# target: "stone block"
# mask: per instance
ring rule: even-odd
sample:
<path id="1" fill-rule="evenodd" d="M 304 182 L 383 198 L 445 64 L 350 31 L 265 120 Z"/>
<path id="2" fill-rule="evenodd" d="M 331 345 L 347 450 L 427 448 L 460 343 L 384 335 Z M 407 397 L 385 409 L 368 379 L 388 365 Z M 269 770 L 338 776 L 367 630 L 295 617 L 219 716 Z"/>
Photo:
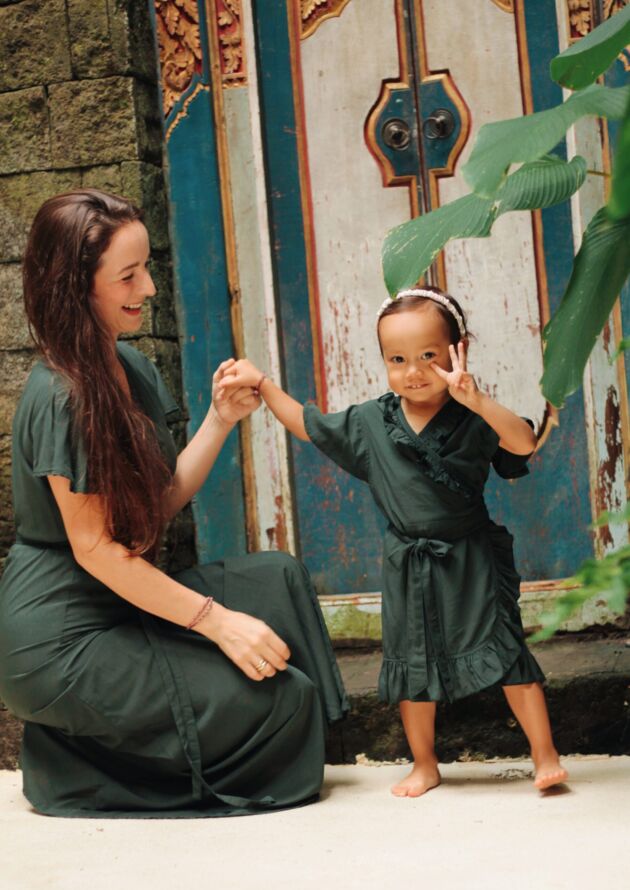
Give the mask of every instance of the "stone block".
<path id="1" fill-rule="evenodd" d="M 45 92 L 42 86 L 0 94 L 0 175 L 48 168 L 51 164 L 51 151 L 48 112 Z"/>
<path id="2" fill-rule="evenodd" d="M 117 194 L 123 194 L 120 165 L 106 165 L 93 167 L 82 171 L 81 176 L 81 185 L 85 188 L 96 188 L 106 192 Z"/>
<path id="3" fill-rule="evenodd" d="M 27 236 L 35 214 L 43 202 L 54 195 L 81 185 L 80 171 L 66 171 L 62 173 L 52 172 L 41 172 L 4 177 L 0 178 L 0 260 L 5 262 L 10 261 L 20 261 L 25 247 Z"/>
<path id="4" fill-rule="evenodd" d="M 157 81 L 157 50 L 149 13 L 149 2 L 137 2 L 137 0 L 107 0 L 109 15 L 111 44 L 113 56 L 119 71 L 138 75 L 151 81 Z M 85 6 L 90 5 L 90 0 L 85 0 Z"/>
<path id="5" fill-rule="evenodd" d="M 0 264 L 0 349 L 27 349 L 32 347 L 32 342 L 28 331 L 26 315 L 24 311 L 23 300 L 21 265 L 16 263 Z"/>
<path id="6" fill-rule="evenodd" d="M 11 435 L 2 435 L 0 439 L 0 557 L 4 557 L 15 539 L 12 494 L 11 467 Z"/>
<path id="7" fill-rule="evenodd" d="M 51 86 L 49 92 L 51 131 L 52 167 L 56 169 L 72 167 L 89 167 L 138 158 L 138 142 L 135 117 L 133 79 L 125 77 L 111 77 L 101 79 L 64 83 Z"/>
<path id="8" fill-rule="evenodd" d="M 157 103 L 155 88 L 128 77 L 117 76 L 52 85 L 49 90 L 52 167 L 56 169 L 105 165 L 132 160 L 148 160 L 161 161 L 161 132 L 157 118 Z"/>
<path id="9" fill-rule="evenodd" d="M 173 272 L 171 263 L 161 259 L 154 259 L 151 270 L 157 293 L 151 302 L 152 324 L 152 333 L 157 336 L 163 338 L 177 339 L 178 333 L 173 294 Z"/>
<path id="10" fill-rule="evenodd" d="M 15 352 L 4 352 L 0 364 L 0 436 L 11 434 L 12 421 L 15 410 L 28 376 L 36 360 L 34 351 L 24 351 Z"/>
<path id="11" fill-rule="evenodd" d="M 126 65 L 117 66 L 111 43 L 109 12 L 107 0 L 66 0 L 68 16 L 68 30 L 70 34 L 72 67 L 74 75 L 79 78 L 107 76 L 126 72 Z M 125 12 L 116 7 L 114 14 L 126 19 Z"/>
<path id="12" fill-rule="evenodd" d="M 166 250 L 169 246 L 168 219 L 168 210 L 166 190 L 162 169 L 157 166 L 141 162 L 122 162 L 121 167 L 122 193 L 143 208 L 145 216 L 144 220 L 150 236 L 152 250 Z"/>
<path id="13" fill-rule="evenodd" d="M 20 4 L 0 7 L 0 33 L 2 37 L 0 44 L 0 92 L 66 80 L 72 76 L 69 41 L 64 0 L 26 0 Z"/>

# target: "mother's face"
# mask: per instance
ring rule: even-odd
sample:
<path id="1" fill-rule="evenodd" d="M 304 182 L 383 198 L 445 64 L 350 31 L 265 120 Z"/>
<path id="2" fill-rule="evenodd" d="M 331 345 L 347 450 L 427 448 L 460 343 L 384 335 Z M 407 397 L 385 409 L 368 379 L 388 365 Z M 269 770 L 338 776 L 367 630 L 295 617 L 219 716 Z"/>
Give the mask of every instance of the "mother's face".
<path id="1" fill-rule="evenodd" d="M 98 315 L 115 340 L 121 333 L 131 333 L 140 329 L 142 308 L 146 299 L 155 296 L 156 290 L 148 268 L 150 249 L 148 234 L 144 225 L 139 220 L 124 224 L 114 235 L 106 251 L 102 254 L 100 262 L 94 277 L 92 293 L 92 304 Z"/>

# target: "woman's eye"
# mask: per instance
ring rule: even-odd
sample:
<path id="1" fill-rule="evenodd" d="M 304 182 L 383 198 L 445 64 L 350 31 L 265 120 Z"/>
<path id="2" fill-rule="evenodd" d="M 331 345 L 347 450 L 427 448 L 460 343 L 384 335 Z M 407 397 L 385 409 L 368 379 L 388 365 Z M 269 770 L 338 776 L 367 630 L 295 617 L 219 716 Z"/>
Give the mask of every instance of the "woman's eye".
<path id="1" fill-rule="evenodd" d="M 131 273 L 131 274 L 122 278 L 123 281 L 131 281 L 133 277 L 133 273 Z"/>

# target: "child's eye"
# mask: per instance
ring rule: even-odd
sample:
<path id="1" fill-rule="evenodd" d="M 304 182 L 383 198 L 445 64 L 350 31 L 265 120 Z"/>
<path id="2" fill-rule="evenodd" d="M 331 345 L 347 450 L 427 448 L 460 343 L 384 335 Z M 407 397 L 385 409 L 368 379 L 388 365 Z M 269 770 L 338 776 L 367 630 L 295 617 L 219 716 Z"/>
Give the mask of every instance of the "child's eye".
<path id="1" fill-rule="evenodd" d="M 390 360 L 393 363 L 398 363 L 396 364 L 403 363 L 405 359 L 401 356 L 392 356 Z"/>
<path id="2" fill-rule="evenodd" d="M 428 351 L 430 352 L 426 352 L 421 355 L 421 360 L 425 361 L 429 361 L 435 358 L 436 354 L 434 352 Z"/>

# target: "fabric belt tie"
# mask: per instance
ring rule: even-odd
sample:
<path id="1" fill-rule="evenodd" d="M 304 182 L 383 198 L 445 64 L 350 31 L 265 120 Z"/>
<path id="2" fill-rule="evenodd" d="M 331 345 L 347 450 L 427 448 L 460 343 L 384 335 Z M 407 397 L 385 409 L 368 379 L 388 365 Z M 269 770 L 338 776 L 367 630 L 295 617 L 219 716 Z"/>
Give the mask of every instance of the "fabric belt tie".
<path id="1" fill-rule="evenodd" d="M 431 576 L 434 560 L 444 558 L 452 548 L 453 544 L 443 541 L 424 537 L 412 538 L 403 535 L 390 525 L 390 531 L 396 541 L 392 542 L 388 557 L 392 564 L 400 571 L 406 566 L 406 602 L 409 637 L 412 642 L 408 654 L 408 686 L 410 696 L 417 695 L 428 687 L 427 631 L 438 640 L 441 636 L 441 629 L 432 594 Z"/>

